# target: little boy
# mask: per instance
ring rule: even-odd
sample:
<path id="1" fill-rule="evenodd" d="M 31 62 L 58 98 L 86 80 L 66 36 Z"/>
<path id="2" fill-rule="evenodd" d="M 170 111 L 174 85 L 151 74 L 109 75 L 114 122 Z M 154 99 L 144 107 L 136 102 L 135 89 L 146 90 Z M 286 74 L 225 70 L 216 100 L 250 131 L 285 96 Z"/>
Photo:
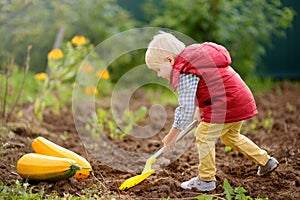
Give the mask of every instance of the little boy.
<path id="1" fill-rule="evenodd" d="M 196 139 L 199 157 L 198 176 L 180 184 L 183 189 L 189 189 L 196 188 L 202 192 L 212 191 L 216 188 L 215 179 L 216 170 L 215 165 L 215 142 L 219 137 L 225 145 L 229 146 L 238 151 L 255 163 L 259 165 L 257 174 L 261 176 L 273 171 L 279 164 L 277 160 L 269 155 L 266 151 L 260 148 L 249 139 L 240 133 L 240 131 L 243 121 L 256 115 L 257 111 L 254 98 L 249 88 L 235 71 L 230 67 L 231 59 L 229 52 L 223 46 L 213 43 L 208 42 L 187 46 L 170 33 L 163 32 L 159 32 L 149 44 L 145 56 L 145 60 L 148 67 L 157 72 L 157 76 L 167 79 L 174 88 L 178 90 L 178 100 L 179 106 L 176 108 L 175 113 L 173 126 L 162 141 L 166 149 L 174 145 L 177 134 L 187 126 L 193 115 L 197 117 L 200 122 L 196 132 Z"/>

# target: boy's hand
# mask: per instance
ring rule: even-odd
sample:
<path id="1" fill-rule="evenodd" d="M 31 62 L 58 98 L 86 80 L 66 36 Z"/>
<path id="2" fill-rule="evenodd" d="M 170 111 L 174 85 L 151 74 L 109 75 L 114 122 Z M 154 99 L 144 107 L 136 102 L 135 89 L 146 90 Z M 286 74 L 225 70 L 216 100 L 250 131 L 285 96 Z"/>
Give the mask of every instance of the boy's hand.
<path id="1" fill-rule="evenodd" d="M 194 114 L 193 119 L 199 121 L 197 122 L 201 122 L 201 118 L 202 112 L 203 109 L 199 109 L 199 107 L 196 107 Z"/>
<path id="2" fill-rule="evenodd" d="M 176 138 L 180 130 L 175 128 L 171 128 L 171 129 L 167 135 L 163 138 L 162 142 L 164 143 L 164 147 L 165 147 L 164 153 L 167 153 L 175 148 L 176 140 Z"/>
<path id="3" fill-rule="evenodd" d="M 174 139 L 171 135 L 167 134 L 169 135 L 166 135 L 162 141 L 164 144 L 165 150 L 164 148 L 164 153 L 168 153 L 168 152 L 173 150 L 175 147 L 175 137 Z"/>

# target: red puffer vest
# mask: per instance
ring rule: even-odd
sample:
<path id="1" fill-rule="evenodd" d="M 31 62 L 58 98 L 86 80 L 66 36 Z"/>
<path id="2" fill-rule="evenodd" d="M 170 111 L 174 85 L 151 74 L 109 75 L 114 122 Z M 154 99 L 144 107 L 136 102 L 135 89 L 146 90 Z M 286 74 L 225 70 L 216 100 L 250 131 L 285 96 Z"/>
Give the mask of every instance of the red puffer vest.
<path id="1" fill-rule="evenodd" d="M 196 103 L 202 110 L 202 121 L 213 123 L 227 123 L 239 121 L 253 117 L 258 113 L 253 95 L 248 87 L 241 78 L 229 65 L 231 64 L 231 60 L 229 52 L 223 46 L 212 43 L 204 42 L 206 43 L 191 45 L 185 48 L 178 56 L 175 61 L 171 75 L 170 82 L 176 90 L 178 84 L 179 74 L 194 74 L 200 77 L 196 94 L 197 99 Z"/>

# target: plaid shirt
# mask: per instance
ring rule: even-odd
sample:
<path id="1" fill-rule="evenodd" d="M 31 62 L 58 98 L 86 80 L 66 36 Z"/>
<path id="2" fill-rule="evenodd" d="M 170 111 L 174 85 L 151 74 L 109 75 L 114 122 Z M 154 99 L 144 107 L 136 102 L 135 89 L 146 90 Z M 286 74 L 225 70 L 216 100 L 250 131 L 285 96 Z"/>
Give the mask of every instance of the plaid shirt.
<path id="1" fill-rule="evenodd" d="M 180 74 L 179 78 L 178 87 L 178 100 L 179 106 L 176 108 L 175 113 L 173 127 L 183 130 L 188 124 L 193 116 L 195 107 L 195 99 L 198 83 L 200 79 L 199 77 L 193 74 Z"/>

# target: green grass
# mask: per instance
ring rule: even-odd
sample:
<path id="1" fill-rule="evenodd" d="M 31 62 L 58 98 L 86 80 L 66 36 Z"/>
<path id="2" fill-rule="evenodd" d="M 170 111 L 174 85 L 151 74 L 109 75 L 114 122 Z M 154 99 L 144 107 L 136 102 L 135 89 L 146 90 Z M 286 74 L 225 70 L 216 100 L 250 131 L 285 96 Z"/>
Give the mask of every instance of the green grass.
<path id="1" fill-rule="evenodd" d="M 5 183 L 1 182 L 0 185 L 0 193 L 1 199 L 6 200 L 10 200 L 29 199 L 33 199 L 37 200 L 44 199 L 44 190 L 42 189 L 37 193 L 33 193 L 33 191 L 34 187 L 29 185 L 28 183 L 21 183 L 17 180 L 13 181 L 8 182 L 10 183 Z"/>
<path id="2" fill-rule="evenodd" d="M 84 189 L 77 195 L 76 196 L 68 193 L 63 193 L 63 196 L 58 196 L 58 195 L 57 191 L 52 191 L 51 194 L 46 194 L 44 186 L 38 190 L 35 186 L 31 186 L 28 182 L 22 183 L 17 180 L 11 180 L 6 183 L 0 182 L 0 194 L 1 200 L 66 200 L 64 199 L 73 200 L 86 200 L 97 199 L 114 200 L 117 198 L 113 195 L 107 196 L 99 196 L 99 193 L 101 193 L 102 187 L 95 184 L 90 188 Z"/>
<path id="3" fill-rule="evenodd" d="M 82 200 L 99 199 L 114 200 L 118 198 L 114 195 L 105 196 L 99 195 L 103 192 L 101 186 L 94 184 L 92 188 L 88 188 L 84 189 L 79 193 L 75 196 L 71 194 L 65 193 L 64 192 L 63 197 L 59 197 L 57 192 L 53 190 L 51 194 L 46 194 L 44 187 L 38 189 L 26 182 L 22 183 L 17 180 L 13 180 L 6 183 L 0 182 L 0 193 L 1 199 L 6 200 L 18 200 L 22 199 L 29 200 L 33 199 L 36 200 L 62 200 L 66 199 L 71 200 Z M 252 197 L 247 194 L 247 190 L 240 186 L 233 189 L 228 180 L 224 178 L 223 185 L 224 192 L 220 194 L 202 194 L 194 197 L 199 200 L 203 200 L 224 199 L 229 200 L 233 199 L 238 200 L 268 200 L 268 198 Z M 172 198 L 166 197 L 168 198 L 160 198 L 166 200 Z"/>
<path id="4" fill-rule="evenodd" d="M 244 80 L 254 94 L 257 95 L 265 93 L 269 91 L 273 88 L 278 86 L 281 83 L 278 81 L 274 80 L 270 78 L 264 78 L 264 79 L 256 77 L 249 77 Z"/>
<path id="5" fill-rule="evenodd" d="M 23 78 L 23 72 L 19 69 L 15 69 L 14 71 L 13 69 L 11 76 L 9 76 L 8 83 L 8 90 L 7 101 L 8 105 L 9 105 L 14 102 L 20 89 Z M 20 99 L 19 103 L 25 103 L 33 101 L 33 99 L 38 90 L 35 79 L 34 80 L 34 75 L 32 72 L 28 72 L 25 82 L 24 88 L 21 96 Z M 1 79 L 0 86 L 0 100 L 3 101 L 5 90 L 5 83 L 6 77 L 2 74 L 0 72 L 0 81 Z"/>

